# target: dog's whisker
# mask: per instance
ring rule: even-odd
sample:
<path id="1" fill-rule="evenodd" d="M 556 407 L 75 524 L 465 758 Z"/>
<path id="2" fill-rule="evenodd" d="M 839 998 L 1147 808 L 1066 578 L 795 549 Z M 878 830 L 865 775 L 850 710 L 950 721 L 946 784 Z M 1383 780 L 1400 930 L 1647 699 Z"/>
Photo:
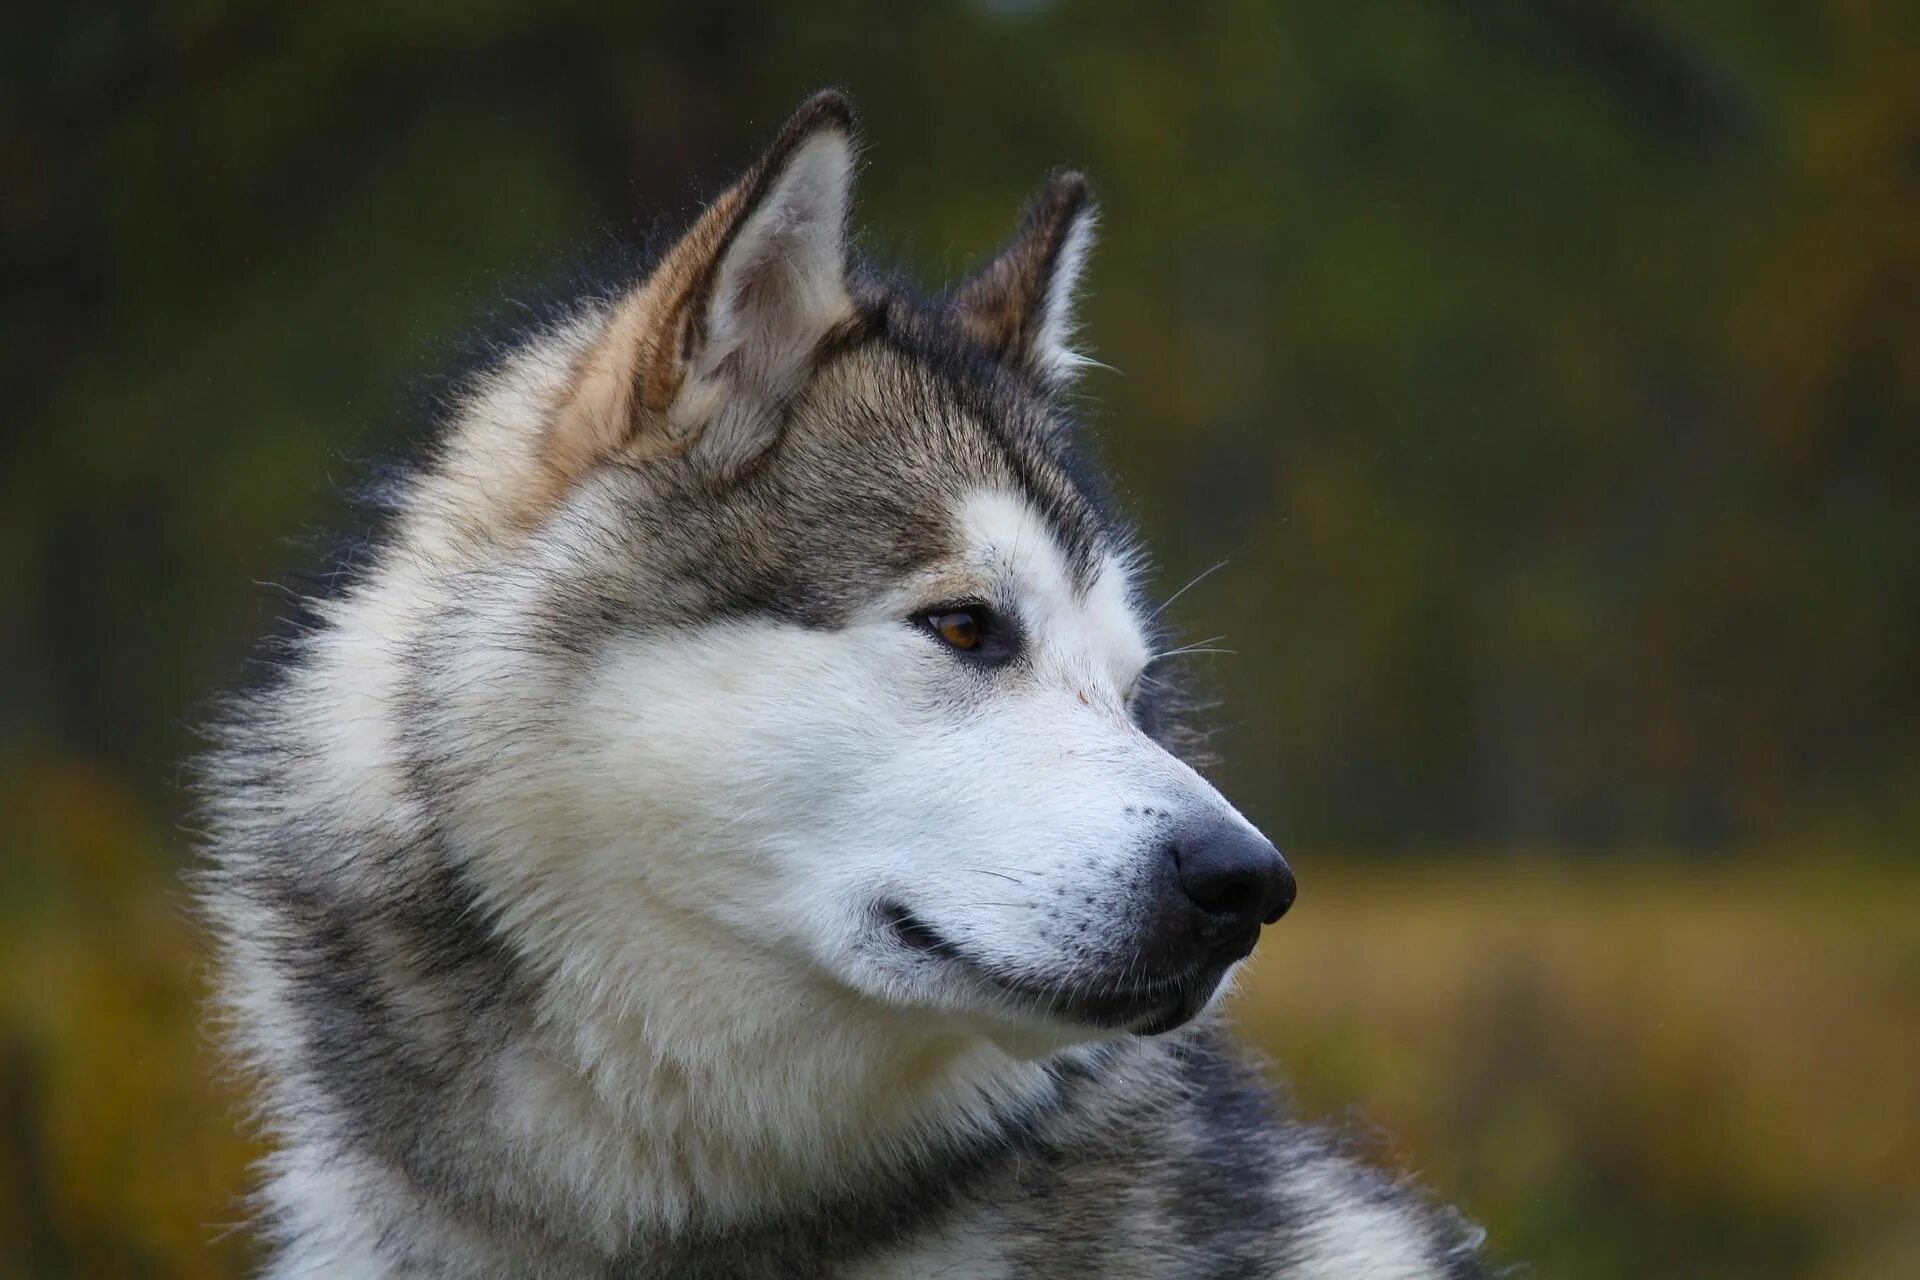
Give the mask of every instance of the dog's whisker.
<path id="1" fill-rule="evenodd" d="M 1205 579 L 1229 563 L 1229 559 L 1224 558 L 1218 562 L 1197 574 L 1184 585 L 1173 593 L 1147 616 L 1147 621 L 1151 622 L 1160 617 L 1162 613 L 1188 591 Z"/>
<path id="2" fill-rule="evenodd" d="M 1025 884 L 1024 878 L 986 867 L 964 867 L 957 870 L 966 873 L 984 875 L 1006 880 L 1016 884 Z"/>
<path id="3" fill-rule="evenodd" d="M 1190 646 L 1156 655 L 1153 661 L 1157 662 L 1163 659 L 1204 654 L 1214 654 L 1237 655 L 1237 650 L 1217 647 L 1199 646 Z"/>
<path id="4" fill-rule="evenodd" d="M 1209 648 L 1226 638 L 1225 635 L 1215 635 L 1192 643 L 1167 650 L 1157 651 L 1148 658 L 1148 665 L 1165 658 L 1193 652 L 1208 652 L 1217 651 Z"/>

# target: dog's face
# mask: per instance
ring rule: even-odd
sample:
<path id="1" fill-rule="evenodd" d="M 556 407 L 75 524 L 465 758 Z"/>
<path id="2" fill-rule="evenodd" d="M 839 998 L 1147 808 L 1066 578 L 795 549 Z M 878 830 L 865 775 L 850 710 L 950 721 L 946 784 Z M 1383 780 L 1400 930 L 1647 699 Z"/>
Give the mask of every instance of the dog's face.
<path id="1" fill-rule="evenodd" d="M 633 904 L 644 902 L 701 939 L 683 955 L 772 954 L 889 1006 L 1050 1043 L 1121 1030 L 1162 1031 L 1195 1015 L 1293 897 L 1292 878 L 1273 847 L 1155 735 L 1155 617 L 1141 597 L 1128 544 L 1073 473 L 1063 401 L 1071 295 L 1091 227 L 1082 183 L 1058 177 L 1001 258 L 952 297 L 931 306 L 845 279 L 843 230 L 851 159 L 844 108 L 817 100 L 641 290 L 604 316 L 552 432 L 560 495 L 529 541 L 516 624 L 487 623 L 493 643 L 517 655 L 546 645 L 574 658 L 540 696 L 542 748 L 503 822 L 546 821 L 576 835 L 563 855 L 518 864 L 516 888 L 603 957 L 658 956 L 661 939 L 633 936 Z"/>

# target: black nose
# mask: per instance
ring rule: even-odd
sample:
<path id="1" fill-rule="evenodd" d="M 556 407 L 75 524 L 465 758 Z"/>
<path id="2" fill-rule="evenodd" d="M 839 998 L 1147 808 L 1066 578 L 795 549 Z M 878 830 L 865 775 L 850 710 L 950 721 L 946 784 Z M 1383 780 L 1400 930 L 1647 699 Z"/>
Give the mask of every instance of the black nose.
<path id="1" fill-rule="evenodd" d="M 1179 882 L 1190 902 L 1209 917 L 1220 935 L 1228 939 L 1242 937 L 1262 924 L 1275 923 L 1295 901 L 1295 879 L 1283 858 L 1269 841 L 1242 822 L 1211 815 L 1174 839 L 1173 854 Z"/>

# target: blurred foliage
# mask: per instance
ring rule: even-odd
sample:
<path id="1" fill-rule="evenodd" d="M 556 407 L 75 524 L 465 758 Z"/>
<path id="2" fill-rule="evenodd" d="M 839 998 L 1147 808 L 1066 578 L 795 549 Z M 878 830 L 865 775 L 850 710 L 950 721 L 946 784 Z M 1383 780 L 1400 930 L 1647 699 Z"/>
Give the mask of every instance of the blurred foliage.
<path id="1" fill-rule="evenodd" d="M 9 291 L 0 340 L 10 424 L 0 496 L 0 658 L 18 675 L 0 705 L 0 734 L 68 746 L 144 780 L 166 776 L 196 696 L 225 678 L 274 603 L 245 604 L 236 584 L 281 578 L 306 557 L 279 539 L 329 517 L 332 491 L 422 426 L 456 334 L 506 325 L 607 230 L 670 226 L 725 181 L 805 90 L 839 81 L 864 105 L 872 152 L 859 206 L 869 250 L 938 284 L 988 251 L 1048 166 L 1070 160 L 1092 172 L 1108 212 L 1088 331 L 1110 373 L 1089 380 L 1091 408 L 1172 588 L 1224 556 L 1230 563 L 1181 605 L 1241 656 L 1218 667 L 1230 785 L 1289 838 L 1375 848 L 1491 844 L 1740 848 L 1839 834 L 1890 845 L 1920 825 L 1920 512 L 1898 489 L 1920 456 L 1920 10 L 1902 3 L 1645 6 L 1553 0 L 1323 6 L 1232 3 L 611 6 L 479 4 L 35 6 L 0 58 L 0 215 Z"/>
<path id="2" fill-rule="evenodd" d="M 0 811 L 7 816 L 8 857 L 0 864 L 0 1277 L 220 1277 L 241 1275 L 250 1242 L 228 1228 L 239 1221 L 247 1167 L 261 1152 L 245 1138 L 241 1100 L 203 1040 L 196 1010 L 200 949 L 151 818 L 124 785 L 93 768 L 12 761 L 0 784 Z"/>
<path id="3" fill-rule="evenodd" d="M 185 847 L 175 775 L 200 707 L 285 604 L 269 584 L 317 561 L 296 534 L 344 521 L 338 490 L 421 434 L 460 360 L 616 241 L 669 230 L 724 183 L 804 92 L 838 82 L 863 106 L 871 150 L 858 208 L 868 251 L 937 285 L 985 254 L 1049 166 L 1071 161 L 1092 173 L 1107 214 L 1088 307 L 1090 419 L 1157 554 L 1165 593 L 1224 559 L 1176 611 L 1239 655 L 1208 662 L 1228 791 L 1303 858 L 1309 897 L 1272 944 L 1243 1017 L 1321 1109 L 1356 1099 L 1542 1275 L 1888 1276 L 1918 1274 L 1912 842 L 1920 832 L 1920 263 L 1920 8 L 1894 0 L 1657 6 L 1645 0 L 1446 0 L 1424 5 L 996 1 L 891 5 L 472 3 L 290 6 L 125 2 L 27 6 L 0 52 L 0 830 L 0 1275 L 232 1274 L 245 1246 L 221 1234 L 247 1153 L 192 1022 L 195 943 L 173 891 Z M 1462 848 L 1588 852 L 1583 871 L 1481 863 L 1320 877 L 1316 847 L 1364 853 Z M 1685 872 L 1616 856 L 1645 848 L 1723 855 Z"/>

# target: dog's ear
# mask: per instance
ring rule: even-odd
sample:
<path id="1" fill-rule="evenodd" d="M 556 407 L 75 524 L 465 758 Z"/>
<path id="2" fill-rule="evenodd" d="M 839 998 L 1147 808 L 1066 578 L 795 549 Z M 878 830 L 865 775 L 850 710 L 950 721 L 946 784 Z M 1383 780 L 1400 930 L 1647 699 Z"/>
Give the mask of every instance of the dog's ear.
<path id="1" fill-rule="evenodd" d="M 770 148 L 670 249 L 643 285 L 615 306 L 598 341 L 580 360 L 567 402 L 555 418 L 547 443 L 548 463 L 560 477 L 573 478 L 598 459 L 683 454 L 723 475 L 752 460 L 775 438 L 789 398 L 803 385 L 821 342 L 855 315 L 847 284 L 848 218 L 856 145 L 855 113 L 845 97 L 828 90 L 809 99 L 787 122 Z"/>
<path id="2" fill-rule="evenodd" d="M 1024 213 L 1019 229 L 991 263 L 966 282 L 952 296 L 953 313 L 962 330 L 1006 362 L 1053 390 L 1066 385 L 1079 367 L 1090 362 L 1073 348 L 1079 282 L 1093 241 L 1096 213 L 1085 178 L 1076 171 L 1057 171 Z"/>

